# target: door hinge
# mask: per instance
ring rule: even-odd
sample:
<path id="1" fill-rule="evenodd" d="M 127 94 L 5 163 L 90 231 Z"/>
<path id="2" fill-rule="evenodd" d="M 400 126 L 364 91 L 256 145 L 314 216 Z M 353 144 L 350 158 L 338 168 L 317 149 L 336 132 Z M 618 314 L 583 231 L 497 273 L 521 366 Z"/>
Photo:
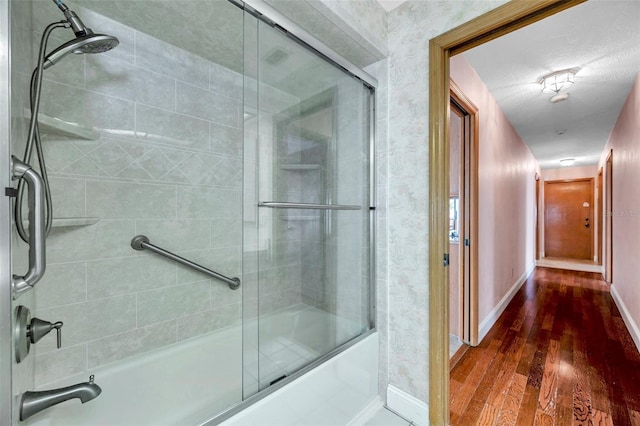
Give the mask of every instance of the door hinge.
<path id="1" fill-rule="evenodd" d="M 467 238 L 465 238 L 464 241 L 464 246 L 469 247 L 470 245 L 470 240 Z"/>
<path id="2" fill-rule="evenodd" d="M 449 253 L 445 253 L 444 256 L 443 260 L 443 264 L 445 267 L 449 266 Z"/>

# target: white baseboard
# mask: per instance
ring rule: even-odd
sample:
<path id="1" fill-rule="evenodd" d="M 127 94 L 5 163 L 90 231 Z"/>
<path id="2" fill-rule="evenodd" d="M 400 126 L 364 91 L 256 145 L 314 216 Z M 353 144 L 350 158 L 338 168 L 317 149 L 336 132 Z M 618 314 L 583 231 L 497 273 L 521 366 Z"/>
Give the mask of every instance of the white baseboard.
<path id="1" fill-rule="evenodd" d="M 387 390 L 387 405 L 389 409 L 410 421 L 417 426 L 428 426 L 429 422 L 429 411 L 428 404 L 414 397 L 392 385 L 388 385 Z"/>
<path id="2" fill-rule="evenodd" d="M 640 351 L 640 329 L 631 316 L 631 315 L 619 294 L 615 286 L 611 284 L 610 289 L 611 295 L 619 310 L 626 326 L 638 350 Z"/>
<path id="3" fill-rule="evenodd" d="M 503 312 L 529 276 L 534 270 L 536 265 L 533 263 L 528 270 L 523 273 L 501 300 L 480 324 L 478 332 L 478 342 L 481 342 Z"/>
<path id="4" fill-rule="evenodd" d="M 385 406 L 381 398 L 378 397 L 368 405 L 346 425 L 349 426 L 361 426 L 365 425 L 368 421 L 372 419 L 379 410 Z"/>

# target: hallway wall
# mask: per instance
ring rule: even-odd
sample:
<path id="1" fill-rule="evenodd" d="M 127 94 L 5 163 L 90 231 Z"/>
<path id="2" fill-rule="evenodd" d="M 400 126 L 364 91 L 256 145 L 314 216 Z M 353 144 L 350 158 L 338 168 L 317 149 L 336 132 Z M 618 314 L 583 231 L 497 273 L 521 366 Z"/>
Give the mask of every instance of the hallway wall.
<path id="1" fill-rule="evenodd" d="M 479 218 L 478 279 L 480 340 L 497 318 L 501 300 L 508 294 L 514 285 L 521 284 L 524 277 L 534 264 L 535 224 L 535 174 L 538 166 L 532 153 L 510 123 L 484 83 L 462 55 L 457 55 L 450 59 L 450 74 L 452 79 L 479 110 L 479 177 Z"/>
<path id="2" fill-rule="evenodd" d="M 640 287 L 637 280 L 640 275 L 640 245 L 637 240 L 640 233 L 640 175 L 640 123 L 637 119 L 640 115 L 640 73 L 637 78 L 621 111 L 600 159 L 600 166 L 604 166 L 609 152 L 613 148 L 613 211 L 609 213 L 613 215 L 613 274 L 612 295 L 618 304 L 638 348 L 640 349 Z"/>

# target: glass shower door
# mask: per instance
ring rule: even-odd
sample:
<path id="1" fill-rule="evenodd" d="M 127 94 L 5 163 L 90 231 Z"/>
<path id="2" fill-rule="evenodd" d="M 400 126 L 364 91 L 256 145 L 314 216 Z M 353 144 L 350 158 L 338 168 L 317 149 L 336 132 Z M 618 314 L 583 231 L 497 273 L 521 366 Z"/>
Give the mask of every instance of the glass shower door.
<path id="1" fill-rule="evenodd" d="M 258 59 L 253 71 L 256 78 L 249 85 L 245 75 L 245 95 L 255 92 L 255 97 L 245 104 L 254 106 L 255 112 L 245 111 L 245 157 L 253 156 L 253 163 L 244 166 L 252 170 L 255 188 L 245 206 L 251 205 L 256 216 L 255 241 L 255 279 L 254 326 L 245 338 L 245 350 L 253 344 L 252 362 L 245 361 L 245 390 L 248 382 L 261 391 L 372 328 L 370 300 L 369 204 L 370 90 L 361 82 L 262 21 L 251 28 L 252 37 L 245 36 Z"/>

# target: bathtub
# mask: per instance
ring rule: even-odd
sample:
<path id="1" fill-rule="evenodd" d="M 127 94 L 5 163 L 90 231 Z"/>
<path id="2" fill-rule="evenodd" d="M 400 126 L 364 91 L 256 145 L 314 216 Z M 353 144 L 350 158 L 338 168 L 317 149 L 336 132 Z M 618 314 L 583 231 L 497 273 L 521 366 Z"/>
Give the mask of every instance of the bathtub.
<path id="1" fill-rule="evenodd" d="M 95 399 L 84 404 L 75 399 L 50 408 L 29 418 L 25 423 L 31 426 L 127 426 L 200 425 L 227 409 L 242 401 L 243 389 L 243 338 L 241 324 L 155 351 L 140 355 L 90 371 L 95 377 L 95 381 L 102 389 L 102 394 Z M 377 336 L 374 332 L 373 341 L 371 336 L 251 406 L 226 422 L 227 424 L 278 425 L 282 423 L 272 417 L 281 409 L 273 410 L 293 394 L 299 397 L 307 395 L 308 402 L 297 401 L 294 416 L 304 417 L 299 407 L 306 407 L 312 411 L 318 408 L 319 399 L 325 395 L 331 400 L 339 391 L 342 395 L 338 402 L 345 400 L 344 392 L 351 393 L 352 413 L 342 406 L 337 415 L 348 424 L 346 417 L 355 415 L 377 397 Z M 265 348 L 281 346 L 302 336 L 310 343 L 323 346 L 323 330 L 317 328 L 319 323 L 331 324 L 331 318 L 320 318 L 328 313 L 304 305 L 298 305 L 262 318 L 260 328 L 263 334 L 276 336 L 281 340 L 271 342 L 265 339 Z M 37 390 L 56 388 L 89 380 L 86 375 L 78 375 L 55 383 L 51 383 Z M 258 389 L 250 387 L 252 378 L 245 369 L 245 390 L 252 392 Z M 301 344 L 308 352 L 306 359 L 311 360 L 319 349 Z M 314 385 L 313 377 L 323 382 Z M 346 366 L 339 363 L 340 359 L 347 360 Z M 302 360 L 305 353 L 291 346 L 299 352 Z M 272 376 L 277 376 L 282 372 L 272 371 Z M 262 376 L 267 383 L 272 377 Z M 319 339 L 309 339 L 314 334 Z M 322 390 L 320 397 L 316 388 Z M 363 364 L 363 358 L 370 361 Z"/>

